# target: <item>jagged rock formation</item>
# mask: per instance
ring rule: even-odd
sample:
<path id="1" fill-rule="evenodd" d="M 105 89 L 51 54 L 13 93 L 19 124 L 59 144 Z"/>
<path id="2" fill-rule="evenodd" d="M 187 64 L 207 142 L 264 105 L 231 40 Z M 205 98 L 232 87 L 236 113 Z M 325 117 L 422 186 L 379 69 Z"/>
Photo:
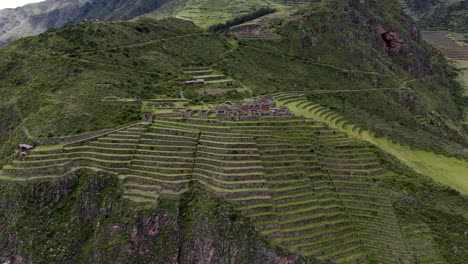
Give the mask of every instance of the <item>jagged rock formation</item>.
<path id="1" fill-rule="evenodd" d="M 14 9 L 8 9 L 0 10 L 0 46 L 20 38 L 39 34 L 50 28 L 60 27 L 66 25 L 75 24 L 84 21 L 100 21 L 123 20 L 128 20 L 141 15 L 153 11 L 171 0 L 140 0 L 136 1 L 120 0 L 48 0 L 43 2 L 28 5 Z"/>

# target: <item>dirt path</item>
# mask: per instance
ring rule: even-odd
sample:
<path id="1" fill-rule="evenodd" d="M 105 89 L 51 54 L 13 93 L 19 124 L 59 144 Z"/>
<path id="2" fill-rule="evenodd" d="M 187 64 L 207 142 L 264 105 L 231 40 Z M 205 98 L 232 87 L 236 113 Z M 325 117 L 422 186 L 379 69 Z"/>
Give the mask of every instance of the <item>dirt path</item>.
<path id="1" fill-rule="evenodd" d="M 74 53 L 69 54 L 65 54 L 68 56 L 81 55 L 89 54 L 93 54 L 101 52 L 106 52 L 113 51 L 117 49 L 130 48 L 134 48 L 143 47 L 151 44 L 158 43 L 164 41 L 178 39 L 196 36 L 211 35 L 214 33 L 202 32 L 204 33 L 199 33 L 189 34 L 178 36 L 165 38 L 154 40 L 149 41 L 141 43 L 127 45 L 117 46 L 110 48 L 97 50 L 93 50 Z"/>

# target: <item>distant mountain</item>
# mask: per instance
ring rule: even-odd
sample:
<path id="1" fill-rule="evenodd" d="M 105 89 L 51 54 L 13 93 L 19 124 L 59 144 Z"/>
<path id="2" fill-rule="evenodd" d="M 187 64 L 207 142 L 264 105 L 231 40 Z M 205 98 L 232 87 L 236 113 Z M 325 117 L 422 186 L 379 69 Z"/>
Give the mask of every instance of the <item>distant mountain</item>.
<path id="1" fill-rule="evenodd" d="M 461 32 L 468 32 L 468 1 L 464 0 L 405 0 L 404 2 L 406 9 L 418 22 L 422 28 L 432 30 L 451 30 Z"/>
<path id="2" fill-rule="evenodd" d="M 41 33 L 52 27 L 59 27 L 70 24 L 75 24 L 85 20 L 95 21 L 128 20 L 141 15 L 155 10 L 171 0 L 48 0 L 43 2 L 28 5 L 14 9 L 8 9 L 0 10 L 0 45 L 4 45 L 14 40 L 27 36 L 36 35 Z"/>

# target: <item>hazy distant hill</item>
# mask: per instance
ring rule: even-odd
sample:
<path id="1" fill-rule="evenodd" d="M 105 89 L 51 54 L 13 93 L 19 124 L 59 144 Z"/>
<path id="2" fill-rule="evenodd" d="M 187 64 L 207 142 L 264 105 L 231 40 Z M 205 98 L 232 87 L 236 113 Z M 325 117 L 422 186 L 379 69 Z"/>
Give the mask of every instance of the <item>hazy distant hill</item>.
<path id="1" fill-rule="evenodd" d="M 127 20 L 152 11 L 171 0 L 47 0 L 47 1 L 28 5 L 14 9 L 8 9 L 0 10 L 0 46 L 22 37 L 40 34 L 49 28 L 72 24 L 87 20 L 96 21 L 123 20 Z"/>
<path id="2" fill-rule="evenodd" d="M 433 30 L 452 30 L 462 32 L 468 31 L 468 1 L 464 0 L 404 0 L 407 10 L 419 23 L 422 28 Z"/>

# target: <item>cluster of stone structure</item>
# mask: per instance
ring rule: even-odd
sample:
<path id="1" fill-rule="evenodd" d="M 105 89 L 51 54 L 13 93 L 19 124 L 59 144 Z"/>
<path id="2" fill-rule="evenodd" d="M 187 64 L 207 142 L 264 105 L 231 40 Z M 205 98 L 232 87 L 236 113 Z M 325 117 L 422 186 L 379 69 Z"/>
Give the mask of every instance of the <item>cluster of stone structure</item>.
<path id="1" fill-rule="evenodd" d="M 272 97 L 263 97 L 258 100 L 254 100 L 246 104 L 239 107 L 230 107 L 229 105 L 225 105 L 216 107 L 216 115 L 218 119 L 225 120 L 233 120 L 237 121 L 248 120 L 259 120 L 267 118 L 279 118 L 292 117 L 295 115 L 290 112 L 288 108 L 284 106 L 278 108 Z"/>
<path id="2" fill-rule="evenodd" d="M 270 96 L 265 96 L 259 99 L 255 99 L 246 103 L 242 102 L 225 102 L 224 104 L 215 106 L 211 109 L 187 109 L 183 110 L 176 107 L 174 103 L 168 101 L 164 102 L 151 103 L 152 106 L 162 109 L 172 109 L 173 111 L 169 113 L 159 113 L 161 114 L 147 113 L 143 114 L 143 121 L 151 122 L 156 119 L 167 117 L 176 117 L 189 118 L 198 115 L 199 118 L 208 118 L 214 114 L 219 119 L 229 121 L 229 120 L 236 121 L 260 120 L 267 119 L 285 119 L 297 117 L 284 106 L 277 106 L 272 97 Z"/>

